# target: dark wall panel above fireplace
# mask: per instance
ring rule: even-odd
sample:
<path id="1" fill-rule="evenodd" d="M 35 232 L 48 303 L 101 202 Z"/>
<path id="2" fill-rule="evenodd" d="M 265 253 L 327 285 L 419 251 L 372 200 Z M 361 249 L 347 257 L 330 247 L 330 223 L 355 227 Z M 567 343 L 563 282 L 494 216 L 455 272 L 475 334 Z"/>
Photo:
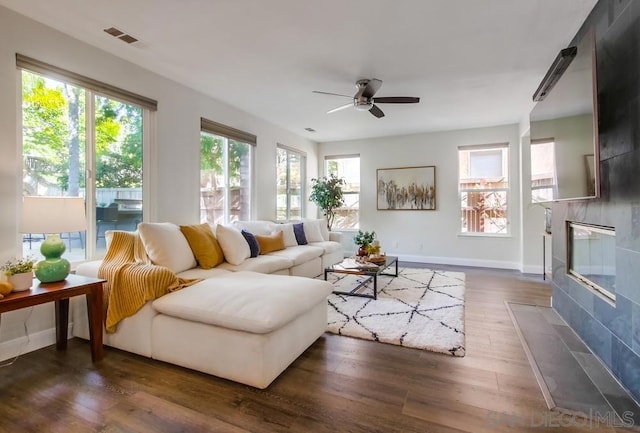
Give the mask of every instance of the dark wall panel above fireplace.
<path id="1" fill-rule="evenodd" d="M 594 353 L 602 359 L 624 386 L 630 390 L 636 399 L 640 399 L 640 1 L 600 0 L 575 38 L 581 37 L 589 28 L 595 28 L 597 65 L 601 190 L 601 198 L 597 199 L 553 203 L 553 306 L 580 336 Z M 616 231 L 616 305 L 612 306 L 566 275 L 566 220 L 613 227 Z"/>

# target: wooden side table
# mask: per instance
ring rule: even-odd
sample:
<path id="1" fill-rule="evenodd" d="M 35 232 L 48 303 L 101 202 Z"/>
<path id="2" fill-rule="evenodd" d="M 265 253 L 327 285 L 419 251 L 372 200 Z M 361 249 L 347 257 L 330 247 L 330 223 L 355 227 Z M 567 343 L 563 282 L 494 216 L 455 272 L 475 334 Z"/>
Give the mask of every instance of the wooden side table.
<path id="1" fill-rule="evenodd" d="M 92 362 L 99 362 L 103 357 L 103 284 L 105 280 L 80 276 L 71 274 L 63 281 L 51 283 L 41 283 L 35 279 L 31 289 L 19 292 L 12 292 L 0 301 L 0 313 L 6 312 L 51 302 L 55 302 L 56 333 L 56 346 L 58 350 L 65 350 L 67 346 L 69 306 L 69 298 L 81 295 L 86 295 L 90 335 Z"/>

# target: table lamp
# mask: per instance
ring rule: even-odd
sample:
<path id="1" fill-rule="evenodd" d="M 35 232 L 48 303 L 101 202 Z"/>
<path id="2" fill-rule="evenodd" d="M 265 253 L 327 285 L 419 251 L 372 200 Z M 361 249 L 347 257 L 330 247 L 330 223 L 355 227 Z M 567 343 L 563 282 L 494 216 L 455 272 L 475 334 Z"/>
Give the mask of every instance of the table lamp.
<path id="1" fill-rule="evenodd" d="M 86 220 L 84 198 L 80 197 L 25 196 L 23 202 L 20 229 L 20 233 L 40 233 L 47 234 L 46 238 L 41 245 L 40 250 L 45 259 L 37 263 L 34 268 L 36 278 L 45 283 L 65 280 L 70 271 L 70 265 L 69 261 L 61 257 L 66 248 L 64 243 L 59 234 L 66 233 L 85 231 L 87 227 Z"/>

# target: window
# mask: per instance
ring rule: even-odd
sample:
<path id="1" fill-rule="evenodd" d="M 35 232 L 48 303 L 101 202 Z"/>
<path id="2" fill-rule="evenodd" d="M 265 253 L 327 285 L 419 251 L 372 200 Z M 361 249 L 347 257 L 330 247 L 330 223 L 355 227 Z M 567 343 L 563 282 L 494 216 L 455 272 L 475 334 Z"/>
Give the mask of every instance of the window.
<path id="1" fill-rule="evenodd" d="M 144 130 L 149 110 L 155 110 L 155 102 L 20 55 L 16 55 L 17 65 L 21 70 L 22 114 L 23 194 L 38 196 L 68 196 L 85 198 L 88 232 L 61 234 L 67 245 L 66 257 L 72 261 L 101 257 L 105 251 L 104 231 L 110 229 L 134 230 L 143 217 L 143 151 L 147 135 Z M 39 256 L 39 246 L 45 234 L 34 233 L 23 235 L 23 255 Z"/>
<path id="2" fill-rule="evenodd" d="M 532 141 L 530 146 L 531 152 L 531 181 L 532 202 L 547 202 L 553 200 L 556 182 L 555 163 L 555 144 L 553 140 L 547 140 L 543 141 Z"/>
<path id="3" fill-rule="evenodd" d="M 474 146 L 467 146 L 459 147 L 459 186 L 461 209 L 461 233 L 477 233 L 508 234 L 508 208 L 507 204 L 509 188 L 508 175 L 508 145 L 503 143 L 498 145 Z"/>
<path id="4" fill-rule="evenodd" d="M 257 141 L 255 136 L 205 119 L 201 119 L 200 206 L 201 222 L 220 224 L 228 224 L 234 221 L 243 220 L 249 220 L 251 216 L 252 170 L 252 150 Z"/>
<path id="5" fill-rule="evenodd" d="M 360 182 L 360 159 L 359 155 L 351 155 L 347 156 L 329 156 L 325 157 L 325 173 L 328 175 L 333 174 L 340 178 L 345 178 L 346 184 L 343 188 L 343 194 L 345 203 L 343 207 L 335 211 L 334 229 L 359 229 L 359 204 Z"/>
<path id="6" fill-rule="evenodd" d="M 306 156 L 302 153 L 278 144 L 277 153 L 277 208 L 276 210 L 277 220 L 300 220 L 304 215 L 303 199 L 305 196 L 304 184 L 306 165 Z"/>

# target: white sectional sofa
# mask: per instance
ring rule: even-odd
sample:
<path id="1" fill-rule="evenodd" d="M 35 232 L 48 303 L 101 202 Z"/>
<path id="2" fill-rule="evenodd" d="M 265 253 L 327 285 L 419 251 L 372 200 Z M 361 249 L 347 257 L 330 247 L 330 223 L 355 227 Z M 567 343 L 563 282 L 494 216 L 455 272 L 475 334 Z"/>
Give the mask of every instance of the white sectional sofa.
<path id="1" fill-rule="evenodd" d="M 329 232 L 324 219 L 302 221 L 305 237 L 308 243 L 304 245 L 299 245 L 293 231 L 293 223 L 279 224 L 263 220 L 234 222 L 231 226 L 239 230 L 246 230 L 256 235 L 267 235 L 279 230 L 284 230 L 285 249 L 247 259 L 241 265 L 235 265 L 228 263 L 223 263 L 220 268 L 234 271 L 243 270 L 249 270 L 258 272 L 297 276 L 303 276 L 312 278 L 320 275 L 327 266 L 341 262 L 344 257 L 344 250 L 340 241 L 341 233 Z"/>
<path id="2" fill-rule="evenodd" d="M 179 277 L 190 279 L 197 278 L 202 281 L 148 302 L 135 314 L 119 322 L 116 332 L 104 334 L 104 343 L 110 346 L 264 389 L 292 362 L 325 331 L 327 324 L 326 298 L 332 291 L 330 283 L 310 278 L 321 274 L 323 267 L 343 259 L 342 247 L 333 234 L 321 232 L 319 240 L 314 229 L 309 227 L 309 245 L 292 245 L 292 240 L 285 235 L 286 248 L 238 262 L 237 251 L 230 252 L 236 265 L 226 261 L 210 270 L 196 266 L 196 260 L 178 226 L 168 223 L 143 223 L 138 226 L 148 257 L 156 264 L 168 267 Z M 72 300 L 73 335 L 87 339 L 89 335 L 85 301 L 77 297 Z M 266 221 L 247 221 L 234 224 L 235 228 L 266 234 L 284 230 L 289 234 L 289 227 Z M 82 275 L 97 277 L 101 261 L 82 263 L 75 272 Z M 303 222 L 307 225 L 322 225 L 322 220 Z"/>

